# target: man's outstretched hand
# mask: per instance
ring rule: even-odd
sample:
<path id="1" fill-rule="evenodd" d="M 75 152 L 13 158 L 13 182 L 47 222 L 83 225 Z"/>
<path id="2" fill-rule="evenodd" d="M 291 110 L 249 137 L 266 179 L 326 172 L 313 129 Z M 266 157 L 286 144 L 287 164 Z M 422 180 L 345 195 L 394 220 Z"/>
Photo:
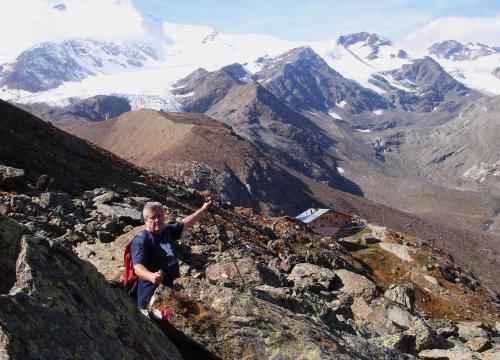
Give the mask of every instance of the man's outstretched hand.
<path id="1" fill-rule="evenodd" d="M 203 213 L 206 213 L 211 210 L 213 206 L 213 202 L 209 199 L 207 199 L 200 209 Z"/>

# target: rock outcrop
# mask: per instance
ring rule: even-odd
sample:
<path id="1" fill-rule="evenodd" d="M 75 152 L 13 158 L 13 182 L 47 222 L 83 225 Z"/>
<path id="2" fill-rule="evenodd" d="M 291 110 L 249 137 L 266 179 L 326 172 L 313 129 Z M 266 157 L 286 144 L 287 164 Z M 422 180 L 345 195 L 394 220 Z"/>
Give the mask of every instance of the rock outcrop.
<path id="1" fill-rule="evenodd" d="M 123 291 L 110 287 L 102 275 L 92 265 L 80 260 L 72 251 L 53 241 L 29 235 L 21 239 L 15 274 L 16 281 L 9 291 L 0 295 L 0 336 L 2 343 L 0 353 L 13 359 L 30 358 L 46 359 L 63 358 L 127 358 L 182 359 L 174 346 L 158 328 L 136 310 L 134 302 L 125 295 Z M 7 244 L 3 236 L 1 241 L 2 249 Z M 6 232 L 7 236 L 14 237 L 16 233 Z"/>

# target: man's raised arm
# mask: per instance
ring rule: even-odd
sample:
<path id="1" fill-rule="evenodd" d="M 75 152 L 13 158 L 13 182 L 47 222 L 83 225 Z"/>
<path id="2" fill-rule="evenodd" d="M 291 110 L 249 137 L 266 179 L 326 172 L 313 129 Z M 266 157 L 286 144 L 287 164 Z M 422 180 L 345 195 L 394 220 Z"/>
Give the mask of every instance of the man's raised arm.
<path id="1" fill-rule="evenodd" d="M 187 229 L 191 227 L 197 223 L 206 212 L 208 212 L 212 204 L 211 200 L 204 203 L 202 207 L 194 212 L 183 219 L 181 221 L 183 224 L 183 230 Z"/>

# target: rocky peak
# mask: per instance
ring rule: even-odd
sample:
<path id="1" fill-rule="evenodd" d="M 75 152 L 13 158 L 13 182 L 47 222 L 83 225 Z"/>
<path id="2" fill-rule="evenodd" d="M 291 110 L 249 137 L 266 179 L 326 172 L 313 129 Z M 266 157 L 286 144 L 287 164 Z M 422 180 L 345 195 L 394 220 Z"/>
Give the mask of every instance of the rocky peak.
<path id="1" fill-rule="evenodd" d="M 326 71 L 338 76 L 342 76 L 327 65 L 323 58 L 316 53 L 308 46 L 301 47 L 296 48 L 286 52 L 267 61 L 262 70 L 262 72 L 275 71 L 286 68 L 288 72 L 292 69 L 302 71 Z"/>
<path id="2" fill-rule="evenodd" d="M 480 57 L 489 55 L 500 52 L 500 49 L 480 43 L 475 43 L 469 42 L 465 45 L 455 40 L 448 40 L 433 44 L 428 50 L 429 54 L 440 58 L 452 60 L 474 60 Z"/>
<path id="3" fill-rule="evenodd" d="M 400 69 L 385 72 L 384 74 L 391 76 L 395 81 L 407 90 L 404 92 L 399 89 L 392 89 L 392 93 L 399 98 L 398 105 L 403 107 L 406 110 L 416 110 L 426 112 L 430 112 L 442 104 L 448 102 L 450 112 L 464 101 L 462 97 L 469 92 L 472 96 L 477 94 L 469 89 L 449 75 L 435 60 L 430 57 L 424 57 L 426 58 L 413 60 L 411 63 L 403 65 Z"/>
<path id="4" fill-rule="evenodd" d="M 384 46 L 385 45 L 391 46 L 393 42 L 375 33 L 360 32 L 356 33 L 345 35 L 340 36 L 337 41 L 337 44 L 342 45 L 346 47 L 350 46 L 360 42 L 365 42 L 365 45 L 372 47 Z"/>
<path id="5" fill-rule="evenodd" d="M 174 84 L 173 94 L 179 96 L 178 100 L 182 105 L 185 111 L 190 112 L 198 112 L 203 113 L 216 103 L 225 97 L 230 88 L 244 83 L 235 76 L 240 74 L 245 70 L 238 64 L 233 64 L 212 72 L 209 72 L 203 69 L 199 69 Z"/>
<path id="6" fill-rule="evenodd" d="M 353 45 L 356 45 L 369 48 L 372 51 L 365 57 L 369 60 L 377 59 L 379 55 L 379 48 L 383 46 L 391 46 L 393 45 L 391 41 L 375 33 L 360 32 L 358 33 L 341 36 L 337 39 L 337 44 L 347 48 Z M 403 51 L 401 49 L 398 53 L 393 55 L 399 58 L 408 58 L 408 55 Z"/>
<path id="7" fill-rule="evenodd" d="M 307 110 L 313 109 L 326 112 L 342 101 L 349 103 L 354 114 L 367 109 L 388 108 L 386 102 L 377 94 L 363 88 L 353 81 L 346 79 L 331 67 L 309 47 L 301 47 L 287 52 L 267 62 L 261 71 L 256 74 L 260 83 L 275 95 L 295 107 Z"/>

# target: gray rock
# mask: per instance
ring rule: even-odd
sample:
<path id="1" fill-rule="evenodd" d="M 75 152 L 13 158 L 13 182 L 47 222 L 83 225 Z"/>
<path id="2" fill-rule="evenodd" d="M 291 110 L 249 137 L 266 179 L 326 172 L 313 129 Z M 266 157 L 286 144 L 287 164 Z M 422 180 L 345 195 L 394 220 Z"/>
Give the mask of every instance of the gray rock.
<path id="1" fill-rule="evenodd" d="M 413 310 L 415 299 L 415 295 L 412 284 L 404 284 L 406 285 L 393 286 L 389 288 L 389 289 L 385 291 L 384 296 L 389 299 L 404 306 L 409 310 Z"/>
<path id="2" fill-rule="evenodd" d="M 381 239 L 374 235 L 369 233 L 366 233 L 362 235 L 360 241 L 361 239 L 361 244 L 365 245 L 372 244 L 380 243 Z"/>
<path id="3" fill-rule="evenodd" d="M 16 280 L 16 275 L 15 271 L 17 258 L 21 247 L 19 246 L 22 235 L 27 233 L 28 229 L 24 226 L 7 217 L 0 215 L 0 244 L 1 248 L 0 255 L 0 294 L 7 293 Z"/>
<path id="4" fill-rule="evenodd" d="M 124 227 L 122 231 L 123 233 L 127 233 L 133 230 L 135 228 L 132 225 L 128 225 Z"/>
<path id="5" fill-rule="evenodd" d="M 114 239 L 111 233 L 106 231 L 97 231 L 96 234 L 97 238 L 103 243 L 108 243 L 113 241 Z"/>
<path id="6" fill-rule="evenodd" d="M 269 270 L 264 264 L 257 260 L 247 257 L 243 257 L 235 259 L 237 265 L 240 273 L 243 278 L 246 285 L 261 285 L 266 284 L 274 286 L 280 286 L 281 284 L 278 276 Z M 226 284 L 241 285 L 242 281 L 234 264 L 227 254 L 217 262 L 206 267 L 205 272 L 207 279 L 213 284 Z"/>
<path id="7" fill-rule="evenodd" d="M 454 325 L 449 325 L 451 326 L 447 326 L 439 328 L 438 327 L 437 333 L 442 336 L 446 338 L 453 336 L 457 336 L 458 334 L 458 328 Z"/>
<path id="8" fill-rule="evenodd" d="M 99 228 L 99 224 L 95 221 L 91 221 L 85 225 L 83 229 L 86 233 L 92 235 L 96 235 L 97 232 Z"/>
<path id="9" fill-rule="evenodd" d="M 423 350 L 430 349 L 441 349 L 449 347 L 449 343 L 442 337 L 437 334 L 421 319 L 417 319 L 412 327 L 404 332 L 405 335 L 409 335 L 415 338 L 415 347 L 414 351 L 418 353 Z"/>
<path id="10" fill-rule="evenodd" d="M 137 210 L 131 207 L 127 204 L 115 204 L 112 206 L 104 204 L 97 204 L 97 212 L 107 217 L 118 220 L 118 221 L 122 221 L 128 224 L 136 224 L 138 225 L 142 223 L 142 217 L 141 213 Z"/>
<path id="11" fill-rule="evenodd" d="M 20 169 L 0 164 L 0 187 L 7 189 L 15 188 L 24 184 L 25 169 Z"/>
<path id="12" fill-rule="evenodd" d="M 119 194 L 113 191 L 107 191 L 109 192 L 105 192 L 105 193 L 95 197 L 92 199 L 95 205 L 96 204 L 107 204 L 112 202 L 115 200 L 119 199 Z"/>
<path id="13" fill-rule="evenodd" d="M 72 201 L 68 194 L 60 192 L 45 192 L 40 195 L 40 205 L 44 208 L 55 208 L 59 206 L 68 209 L 72 209 L 73 205 Z"/>
<path id="14" fill-rule="evenodd" d="M 482 323 L 478 322 L 460 322 L 462 323 L 458 323 L 458 332 L 459 336 L 467 340 L 473 338 L 487 338 L 488 336 L 487 332 L 482 328 Z"/>
<path id="15" fill-rule="evenodd" d="M 376 292 L 376 287 L 374 283 L 370 280 L 363 276 L 344 269 L 335 270 L 335 274 L 340 281 L 336 284 L 336 288 L 338 288 L 341 292 L 346 293 L 353 296 L 362 296 L 365 300 L 370 301 L 375 296 Z"/>
<path id="16" fill-rule="evenodd" d="M 149 202 L 154 201 L 150 198 L 146 197 L 126 197 L 123 201 L 129 204 L 133 207 L 141 211 L 146 203 Z"/>
<path id="17" fill-rule="evenodd" d="M 325 290 L 330 290 L 333 284 L 335 277 L 335 273 L 331 270 L 320 266 L 307 263 L 300 263 L 295 265 L 290 273 L 287 278 L 290 281 L 294 281 L 295 287 L 302 288 L 308 288 L 312 286 L 316 286 L 320 289 Z"/>
<path id="18" fill-rule="evenodd" d="M 405 309 L 395 306 L 393 306 L 387 309 L 387 318 L 398 325 L 404 328 L 410 328 L 414 322 L 416 318 Z"/>
<path id="19" fill-rule="evenodd" d="M 29 215 L 33 215 L 33 212 L 30 207 L 31 202 L 31 198 L 25 195 L 21 194 L 19 195 L 15 195 L 11 196 L 10 201 L 10 207 L 13 212 L 24 213 L 22 214 Z"/>
<path id="20" fill-rule="evenodd" d="M 437 360 L 480 360 L 473 352 L 465 350 L 461 348 L 459 349 L 439 349 L 421 350 L 418 354 L 421 359 L 430 360 L 434 359 Z"/>
<path id="21" fill-rule="evenodd" d="M 490 348 L 491 348 L 491 343 L 488 338 L 482 337 L 475 337 L 470 339 L 469 339 L 466 344 L 472 351 L 478 352 L 482 352 Z"/>
<path id="22" fill-rule="evenodd" d="M 375 298 L 369 305 L 363 297 L 358 297 L 353 300 L 351 307 L 352 314 L 357 323 L 365 326 L 377 334 L 389 337 L 395 334 L 400 334 L 404 330 L 414 326 L 416 317 L 409 313 L 407 309 L 400 305 L 384 297 Z"/>

